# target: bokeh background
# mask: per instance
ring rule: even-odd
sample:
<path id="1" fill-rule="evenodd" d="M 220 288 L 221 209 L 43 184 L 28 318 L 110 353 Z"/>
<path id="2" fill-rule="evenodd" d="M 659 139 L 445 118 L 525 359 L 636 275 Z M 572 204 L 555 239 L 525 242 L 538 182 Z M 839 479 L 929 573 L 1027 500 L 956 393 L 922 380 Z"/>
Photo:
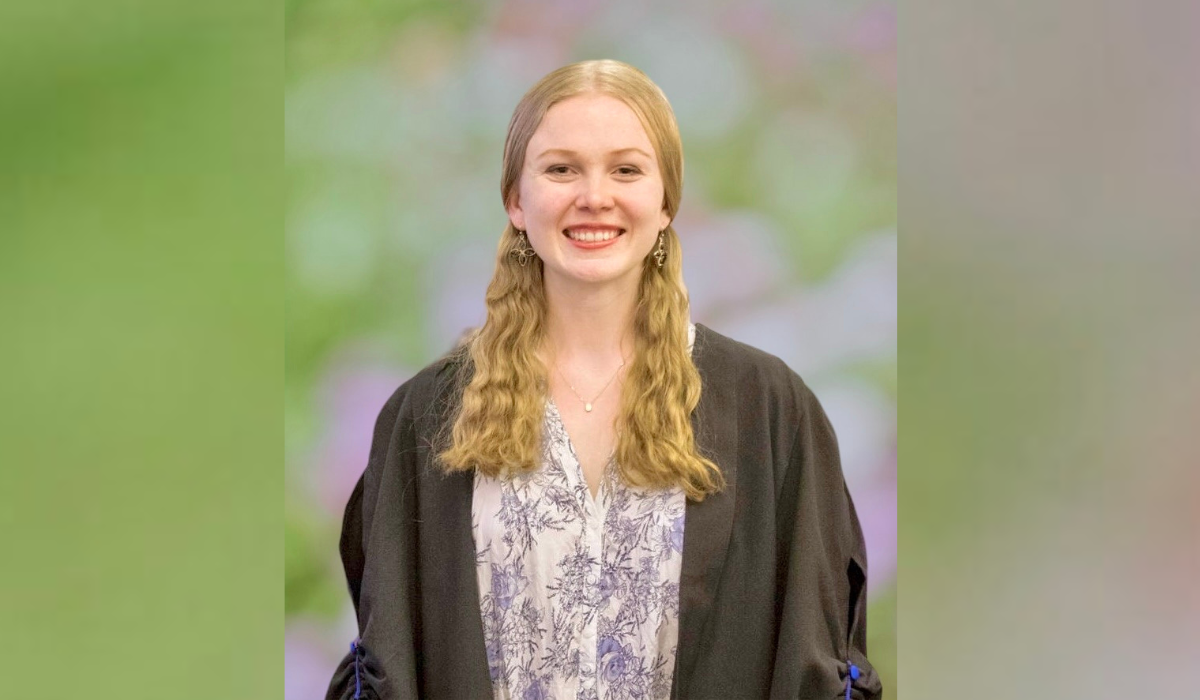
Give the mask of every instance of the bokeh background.
<path id="1" fill-rule="evenodd" d="M 896 16 L 893 2 L 782 1 L 657 3 L 634 2 L 347 3 L 337 0 L 292 0 L 286 6 L 285 157 L 286 161 L 285 544 L 285 698 L 318 698 L 357 630 L 336 551 L 341 510 L 366 461 L 375 415 L 396 386 L 448 349 L 464 330 L 483 322 L 483 294 L 493 267 L 495 243 L 506 221 L 498 192 L 500 157 L 508 119 L 519 98 L 543 73 L 584 58 L 615 58 L 637 65 L 662 87 L 676 111 L 686 152 L 684 199 L 675 225 L 682 238 L 693 320 L 780 356 L 812 385 L 837 429 L 847 478 L 867 537 L 870 566 L 869 648 L 890 699 L 896 697 L 896 262 Z"/>

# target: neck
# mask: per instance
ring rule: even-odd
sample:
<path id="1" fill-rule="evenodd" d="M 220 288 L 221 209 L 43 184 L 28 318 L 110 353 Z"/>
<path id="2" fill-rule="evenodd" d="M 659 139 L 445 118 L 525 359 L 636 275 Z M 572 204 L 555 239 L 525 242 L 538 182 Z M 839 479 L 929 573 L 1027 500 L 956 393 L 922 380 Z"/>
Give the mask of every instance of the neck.
<path id="1" fill-rule="evenodd" d="M 637 290 L 636 286 L 604 285 L 589 289 L 558 290 L 546 287 L 547 306 L 546 351 L 560 362 L 597 370 L 610 369 L 631 358 L 634 345 L 632 332 Z"/>

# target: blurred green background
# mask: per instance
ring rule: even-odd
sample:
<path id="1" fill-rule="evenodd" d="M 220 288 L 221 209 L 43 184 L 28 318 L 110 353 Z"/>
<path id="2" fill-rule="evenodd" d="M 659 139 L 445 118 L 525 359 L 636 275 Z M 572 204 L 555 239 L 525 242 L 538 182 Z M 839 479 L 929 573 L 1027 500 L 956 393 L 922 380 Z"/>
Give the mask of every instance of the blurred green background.
<path id="1" fill-rule="evenodd" d="M 282 670 L 282 324 L 282 16 L 267 3 L 122 2 L 119 6 L 51 0 L 37 3 L 5 2 L 0 10 L 0 564 L 0 696 L 11 698 L 264 698 L 277 694 Z"/>
<path id="2" fill-rule="evenodd" d="M 506 125 L 521 95 L 549 70 L 584 58 L 617 58 L 641 68 L 664 89 L 680 122 L 686 163 L 683 204 L 675 225 L 682 239 L 693 320 L 780 356 L 811 383 L 838 431 L 846 472 L 868 539 L 870 566 L 869 648 L 891 698 L 896 697 L 896 77 L 895 8 L 892 2 L 608 2 L 364 3 L 306 0 L 287 4 L 286 127 L 286 699 L 318 697 L 357 630 L 336 551 L 341 511 L 366 461 L 375 416 L 396 385 L 448 349 L 464 330 L 483 321 L 483 294 L 492 271 L 496 241 L 507 220 L 499 199 L 499 170 Z"/>

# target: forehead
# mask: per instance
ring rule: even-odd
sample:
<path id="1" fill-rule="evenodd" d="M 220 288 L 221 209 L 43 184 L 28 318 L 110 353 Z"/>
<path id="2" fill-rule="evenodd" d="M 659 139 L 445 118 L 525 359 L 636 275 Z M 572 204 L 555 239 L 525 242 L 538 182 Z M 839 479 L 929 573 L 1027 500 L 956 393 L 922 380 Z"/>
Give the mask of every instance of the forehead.
<path id="1" fill-rule="evenodd" d="M 600 153 L 630 148 L 639 148 L 649 153 L 655 152 L 647 134 L 636 114 L 621 100 L 604 94 L 585 94 L 571 97 L 553 105 L 546 113 L 529 143 L 527 157 L 535 157 L 544 150 L 551 148 L 571 150 L 583 153 Z"/>

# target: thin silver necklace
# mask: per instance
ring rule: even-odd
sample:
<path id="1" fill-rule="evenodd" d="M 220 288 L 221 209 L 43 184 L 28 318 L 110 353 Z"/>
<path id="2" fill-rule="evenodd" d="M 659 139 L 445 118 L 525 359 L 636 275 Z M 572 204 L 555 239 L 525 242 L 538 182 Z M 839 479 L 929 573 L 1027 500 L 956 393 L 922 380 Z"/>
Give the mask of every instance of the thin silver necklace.
<path id="1" fill-rule="evenodd" d="M 554 362 L 556 370 L 575 396 L 579 400 L 584 404 L 585 411 L 590 413 L 593 409 L 593 404 L 600 398 L 615 379 L 621 370 L 626 364 L 626 360 L 623 358 L 621 363 L 605 385 L 590 402 L 584 399 L 573 386 L 562 371 L 557 361 L 557 354 L 556 352 Z"/>

